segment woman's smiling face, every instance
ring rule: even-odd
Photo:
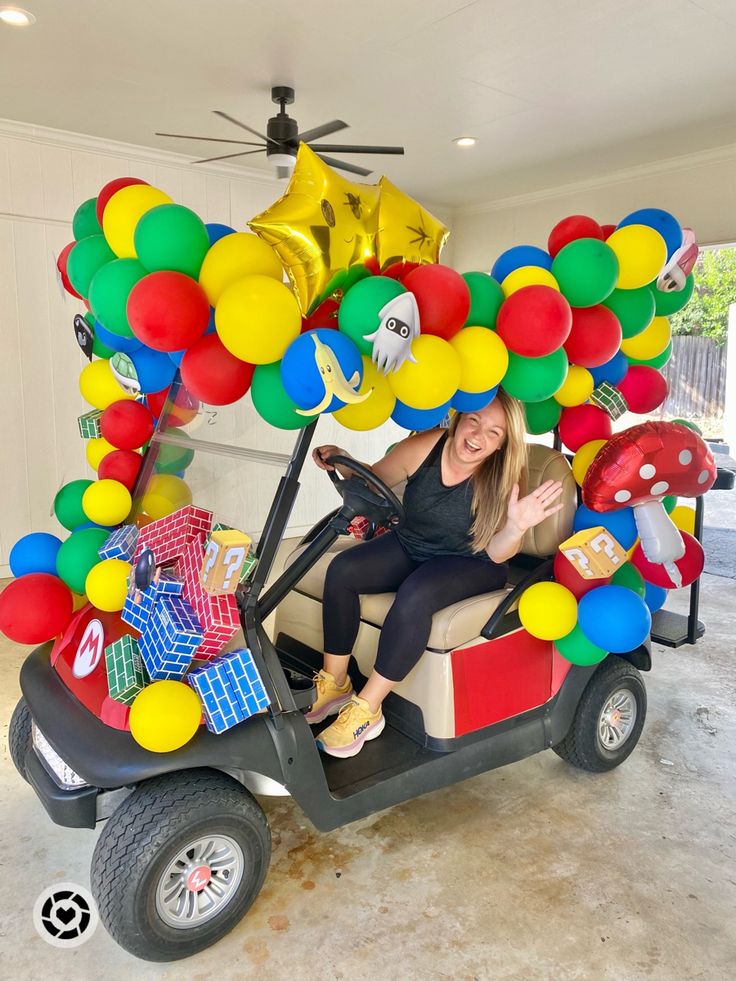
[[[502,445],[506,435],[506,416],[501,403],[495,400],[491,404],[480,410],[474,412],[462,413],[455,431],[452,448],[458,461],[463,464],[478,465],[493,453]]]

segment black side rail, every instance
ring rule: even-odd
[[[547,581],[553,579],[553,559],[543,560],[515,585],[511,591],[495,610],[479,634],[486,639],[491,640],[517,629],[521,626],[520,620],[517,612],[507,613],[524,591],[533,584],[542,581]]]

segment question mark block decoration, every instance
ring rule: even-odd
[[[200,573],[200,584],[210,594],[232,593],[237,589],[242,571],[252,544],[251,538],[238,530],[218,530],[211,533],[206,549]]]
[[[560,545],[559,550],[574,567],[580,576],[586,580],[603,579],[608,578],[628,560],[627,553],[615,538],[601,525],[592,528],[581,530]]]

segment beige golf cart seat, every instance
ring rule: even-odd
[[[509,584],[502,589],[470,598],[447,607],[434,615],[431,632],[425,652],[418,663],[394,691],[421,709],[427,733],[437,739],[451,738],[455,735],[453,689],[450,651],[488,641],[479,635],[492,613],[512,590]],[[529,444],[528,492],[549,479],[559,480],[563,483],[562,510],[527,532],[521,552],[534,557],[551,557],[561,542],[570,535],[577,502],[576,485],[568,463],[560,452],[538,444]],[[284,634],[318,651],[323,651],[322,608],[323,585],[327,567],[337,553],[349,548],[360,548],[362,543],[351,537],[340,537],[304,576],[279,606],[276,614],[275,637]],[[374,664],[381,627],[396,593],[361,595],[361,622],[353,653],[362,674],[368,677]],[[285,565],[290,565],[306,546],[301,544],[287,557]]]

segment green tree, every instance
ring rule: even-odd
[[[695,288],[691,299],[684,309],[670,317],[674,335],[697,335],[711,338],[719,345],[724,345],[727,336],[729,304],[736,302],[736,247],[707,249],[700,253],[694,270]]]

